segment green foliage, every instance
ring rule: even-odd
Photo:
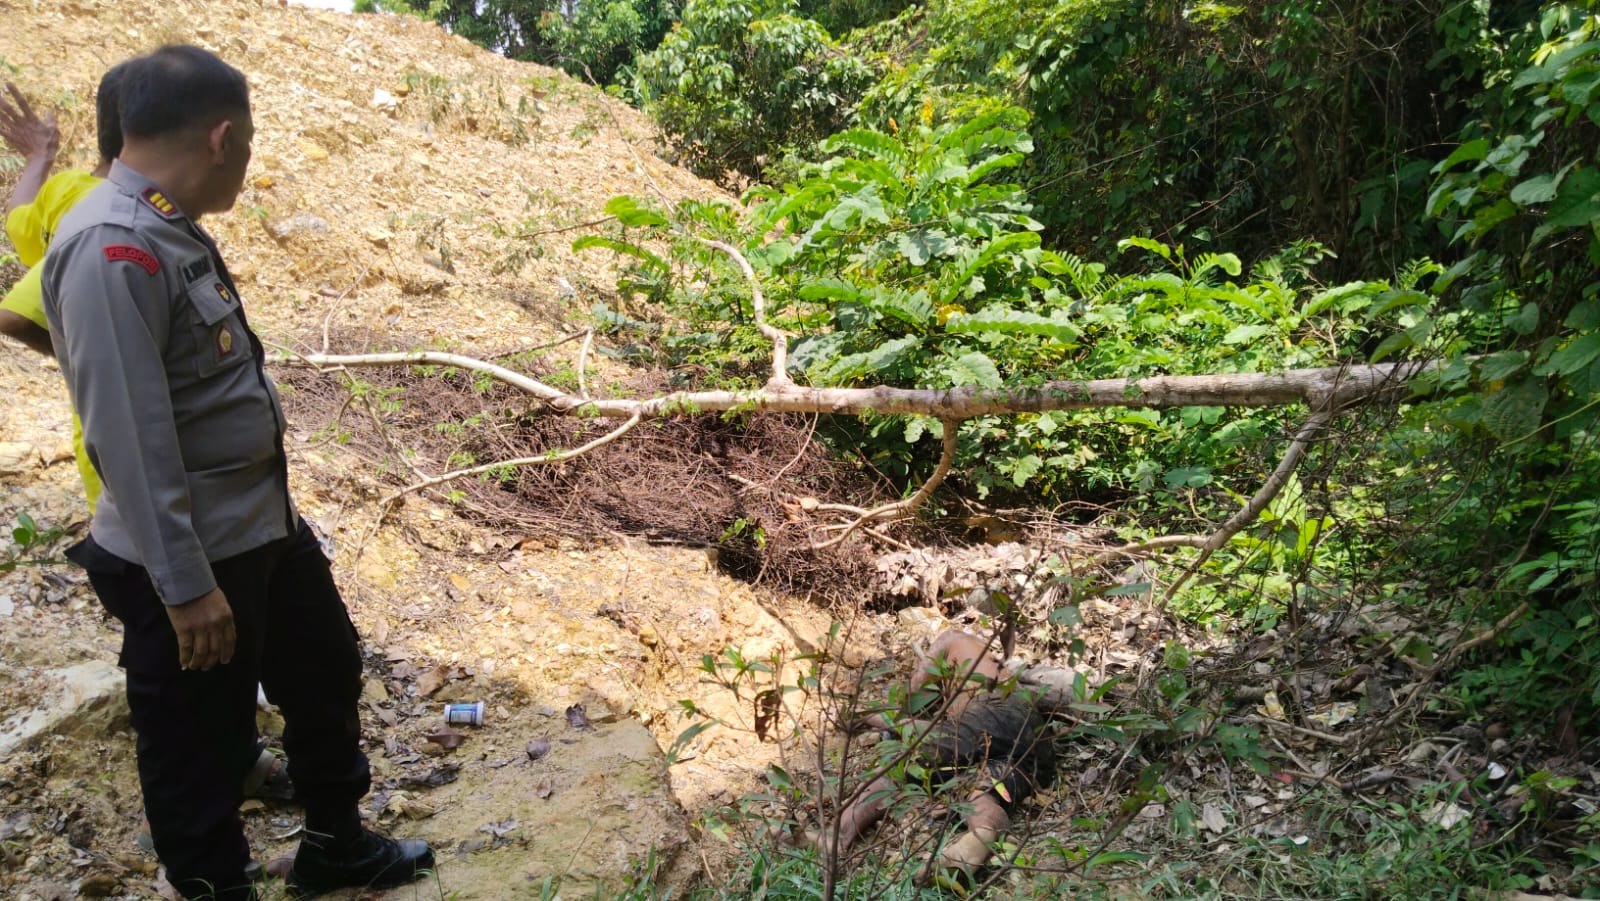
[[[851,123],[853,104],[870,78],[870,71],[855,58],[842,52],[822,25],[797,14],[796,0],[687,0],[681,19],[654,50],[638,60],[635,88],[643,105],[677,146],[683,160],[701,173],[720,178],[729,172],[755,176],[770,158],[785,148],[805,146]]]
[[[662,306],[667,327],[634,336],[654,343],[670,367],[692,363],[727,385],[758,385],[769,346],[756,331],[744,277],[697,237],[715,235],[743,249],[763,284],[770,318],[794,335],[788,361],[793,376],[818,387],[881,384],[920,388],[1040,386],[1045,380],[1260,371],[1333,362],[1348,355],[1369,308],[1390,306],[1416,292],[1410,283],[1363,282],[1322,291],[1308,274],[1327,252],[1312,242],[1297,244],[1245,271],[1240,258],[1137,238],[1122,243],[1128,274],[1043,248],[1027,192],[1007,178],[1025,167],[1032,149],[1023,112],[1001,107],[962,121],[939,122],[929,107],[919,121],[888,132],[856,128],[820,143],[821,161],[803,165],[783,188],[757,187],[746,193],[742,217],[724,204],[681,204],[669,215],[622,197],[606,208],[621,225],[617,234],[584,237],[574,247],[611,249],[630,261],[620,285],[633,298]],[[1285,429],[1282,412],[1197,409],[1174,411],[1089,411],[972,419],[962,427],[960,472],[969,490],[1059,501],[1090,491],[1150,490],[1235,506],[1209,482],[1246,462],[1255,442]],[[882,416],[832,436],[859,448],[878,471],[911,482],[926,472],[937,452],[941,427],[924,419]],[[640,241],[639,228],[665,244]]]
[[[356,13],[372,13],[383,12],[414,15],[435,22],[446,9],[445,0],[427,0],[423,3],[414,4],[405,0],[355,0],[351,10]]]
[[[36,556],[43,550],[65,535],[65,531],[59,527],[42,528],[27,512],[17,513],[17,525],[11,530],[11,544],[0,558],[0,573],[10,572],[22,565],[33,565],[56,562]]]
[[[570,15],[547,13],[540,18],[539,33],[549,43],[554,63],[575,75],[590,78],[602,85],[616,84],[639,55],[658,46],[678,13],[678,0],[599,0],[579,3]]]
[[[741,205],[687,202],[671,212],[615,200],[616,230],[581,244],[621,255],[626,298],[601,318],[658,359],[713,383],[745,388],[764,381],[766,353],[742,273],[700,238],[728,241],[749,259],[764,290],[769,318],[791,335],[790,373],[804,384],[1036,390],[1048,380],[1265,372],[1354,361],[1441,360],[1415,380],[1430,396],[1349,418],[1336,450],[1317,449],[1256,522],[1208,562],[1171,608],[1199,619],[1222,615],[1264,629],[1304,622],[1305,607],[1384,596],[1422,618],[1454,617],[1464,637],[1516,619],[1453,665],[1450,686],[1421,716],[1494,717],[1531,733],[1590,735],[1600,711],[1600,276],[1600,19],[1589,6],[1277,3],[1259,6],[941,0],[901,11],[874,8],[844,43],[881,68],[854,121],[784,163],[782,184],[749,189]],[[979,417],[961,424],[953,489],[973,496],[1039,505],[1082,499],[1148,502],[1166,532],[1210,528],[1241,505],[1301,411],[1188,408]],[[1509,842],[1484,843],[1432,819],[1453,788],[1404,805],[1334,805],[1310,842],[1246,842],[1238,862],[1277,891],[1357,898],[1444,897],[1463,873],[1482,886],[1525,888],[1529,866]],[[671,48],[684,84],[717,81],[680,114],[727,125],[697,139],[733,155],[711,167],[754,172],[784,144],[741,100],[754,22],[795,10],[721,5]],[[1181,648],[1172,649],[1145,705],[1098,722],[1107,739],[1161,743],[1265,767],[1259,735],[1224,726]],[[818,431],[909,491],[930,469],[946,424],[926,417],[868,416]],[[1182,897],[1206,896],[1204,886],[1158,869],[1148,885]],[[1153,764],[1129,800],[1169,799]],[[1173,831],[1193,830],[1194,810],[1174,800]],[[1594,843],[1571,849],[1579,867],[1600,860]],[[1335,267],[1361,280],[1328,284]],[[1071,628],[1065,607],[1047,625]]]
[[[1310,827],[1306,833],[1276,837],[1247,836],[1218,863],[1221,872],[1248,874],[1260,898],[1288,897],[1372,901],[1445,901],[1462,897],[1464,885],[1483,892],[1531,890],[1538,865],[1529,855],[1474,832],[1472,817],[1446,825],[1440,814],[1462,798],[1461,786],[1427,786],[1412,799],[1383,803],[1313,793],[1303,801]],[[1172,892],[1179,884],[1168,882],[1166,897],[1241,897],[1228,891],[1225,880],[1203,873],[1187,892]]]
[[[613,84],[640,53],[657,45],[678,14],[678,0],[600,0],[579,3],[560,0],[359,0],[357,11],[371,11],[374,7],[390,11],[409,11],[439,22],[456,34],[509,57],[559,67],[578,77],[593,78],[598,84]]]
[[[1508,632],[1503,650],[1487,654],[1455,681],[1452,700],[1471,715],[1510,707],[1529,727],[1560,712],[1585,725],[1600,715],[1600,626],[1593,614],[1600,572],[1600,522],[1594,506],[1594,486],[1600,483],[1600,177],[1600,17],[1575,7],[1552,5],[1540,15],[1537,47],[1479,103],[1487,116],[1464,127],[1460,144],[1436,166],[1429,211],[1462,254],[1422,296],[1399,313],[1403,327],[1380,350],[1451,358],[1426,380],[1451,388],[1457,396],[1415,409],[1415,428],[1395,434],[1398,459],[1439,453],[1459,466],[1463,477],[1442,479],[1430,465],[1403,466],[1400,486],[1419,489],[1406,500],[1410,511],[1441,510],[1422,553],[1447,564],[1443,580],[1479,612],[1473,618],[1490,620],[1527,601],[1534,609]],[[1426,431],[1443,424],[1454,430],[1447,439]]]
[[[1084,255],[1105,255],[1118,236],[1160,229],[1163,242],[1222,242],[1253,258],[1308,235],[1332,250],[1330,266],[1346,277],[1440,251],[1443,241],[1419,218],[1437,148],[1482,110],[1478,91],[1507,81],[1507,70],[1529,45],[1530,7],[1451,2],[1344,4],[1294,0],[1252,5],[1140,3],[1125,0],[932,0],[916,5],[897,0],[709,0],[686,5],[680,23],[638,69],[638,96],[690,162],[706,174],[788,178],[787,152],[809,153],[809,142],[859,123],[887,131],[920,119],[929,103],[941,117],[962,118],[1011,104],[1028,110],[1036,153],[1019,179],[1035,198],[1052,245]]]
[[[912,0],[800,0],[799,13],[816,21],[833,34],[842,35],[854,29],[891,20],[913,5]]]

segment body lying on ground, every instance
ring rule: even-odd
[[[1012,673],[989,650],[990,643],[970,633],[952,630],[939,634],[923,657],[906,693],[907,711],[870,714],[859,725],[884,731],[884,736],[901,742],[921,765],[931,787],[964,794],[964,831],[943,845],[937,859],[938,869],[971,873],[987,863],[1021,803],[1055,781],[1055,756],[1035,691],[1019,687]],[[861,789],[840,814],[834,840],[812,835],[808,840],[822,850],[842,855],[856,843],[863,831],[883,816],[898,787],[889,776],[880,776]]]

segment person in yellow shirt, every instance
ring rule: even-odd
[[[0,137],[25,159],[24,169],[6,205],[6,232],[27,272],[0,300],[0,333],[14,338],[43,355],[54,356],[42,304],[41,265],[60,218],[103,179],[123,146],[117,102],[122,66],[110,69],[101,80],[96,101],[97,135],[100,163],[92,172],[66,171],[48,177],[59,149],[59,133],[53,112],[38,117],[16,85],[8,83],[0,97]],[[73,444],[76,464],[91,514],[101,491],[101,483],[85,452],[80,421],[73,413]]]

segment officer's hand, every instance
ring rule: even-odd
[[[54,113],[49,112],[42,118],[35,114],[25,97],[15,85],[8,82],[5,86],[7,92],[0,95],[0,138],[31,162],[37,159],[46,159],[53,162],[59,148],[60,137]]]
[[[207,671],[216,665],[230,663],[235,649],[236,635],[232,611],[221,589],[214,589],[194,600],[180,605],[168,605],[166,611],[177,635],[180,666],[184,669]]]

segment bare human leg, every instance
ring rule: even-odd
[[[991,791],[985,790],[975,794],[970,800],[973,810],[965,819],[965,830],[942,849],[937,862],[942,869],[958,869],[969,875],[986,864],[992,855],[992,848],[1003,836],[1010,823],[1009,817],[1000,802]]]

